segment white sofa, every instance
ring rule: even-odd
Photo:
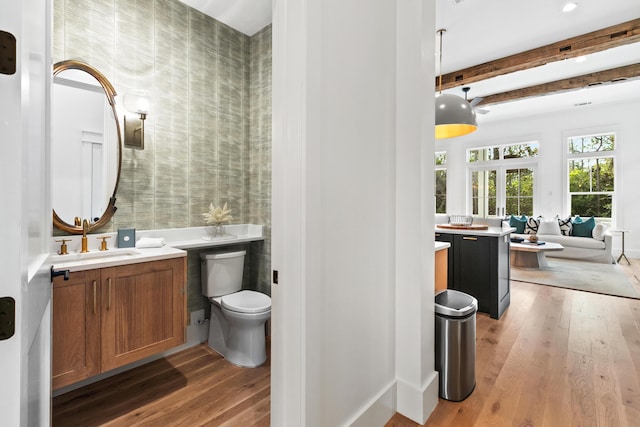
[[[591,233],[592,237],[585,237],[570,235],[563,235],[558,222],[558,218],[552,219],[539,219],[537,225],[537,236],[540,241],[550,242],[560,244],[565,248],[561,251],[551,251],[544,253],[548,257],[563,258],[580,260],[592,262],[609,263],[613,263],[612,250],[612,235],[608,233],[603,225],[597,224]],[[513,234],[516,236],[528,239],[531,234]],[[525,227],[529,229],[529,222]],[[510,222],[505,221],[508,227]]]
[[[538,234],[539,241],[551,242],[560,244],[565,248],[561,251],[549,251],[544,253],[546,257],[564,258],[603,263],[614,263],[612,252],[612,235],[606,231],[603,241],[594,238],[559,235],[552,235]],[[529,234],[512,234],[512,236],[517,236],[528,240]]]

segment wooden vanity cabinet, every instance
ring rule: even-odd
[[[102,269],[102,294],[104,310],[102,312],[102,371],[106,371],[141,359],[184,343],[186,322],[185,318],[186,307],[184,258],[180,258]]]
[[[52,373],[54,390],[108,370],[131,363],[184,343],[186,323],[186,257],[161,260],[71,273],[69,282],[57,276],[53,284],[53,300]]]
[[[100,331],[101,302],[100,291],[100,270],[90,270],[71,273],[69,280],[65,281],[62,276],[55,277],[53,282],[52,299],[52,381],[53,390],[100,373],[101,368],[100,355],[101,350]]]

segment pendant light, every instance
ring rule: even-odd
[[[435,139],[441,139],[450,138],[464,135],[473,132],[477,129],[477,123],[475,111],[468,101],[458,96],[450,94],[442,94],[442,40],[445,29],[441,29],[437,31],[440,37],[440,45],[439,60],[440,64],[439,83],[439,93],[436,97],[435,102]]]

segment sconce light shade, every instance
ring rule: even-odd
[[[126,110],[132,113],[141,114],[148,114],[150,105],[149,96],[146,91],[139,90],[129,91],[130,92],[125,93],[123,102]]]
[[[477,123],[475,111],[468,101],[458,96],[450,94],[438,94],[435,99],[435,139],[442,139],[460,136],[473,132],[477,129]]]
[[[144,149],[144,122],[149,111],[150,102],[147,91],[138,91],[127,92],[124,96],[123,103],[126,110],[136,115],[125,115],[124,120],[124,146],[133,148]]]

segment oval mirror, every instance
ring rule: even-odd
[[[120,128],[115,106],[115,90],[109,81],[94,67],[80,61],[68,60],[54,64],[53,76],[51,120],[51,163],[53,222],[55,227],[73,234],[83,234],[82,221],[86,218],[89,222],[89,232],[98,229],[106,224],[116,211],[115,198],[119,179],[122,153]]]

